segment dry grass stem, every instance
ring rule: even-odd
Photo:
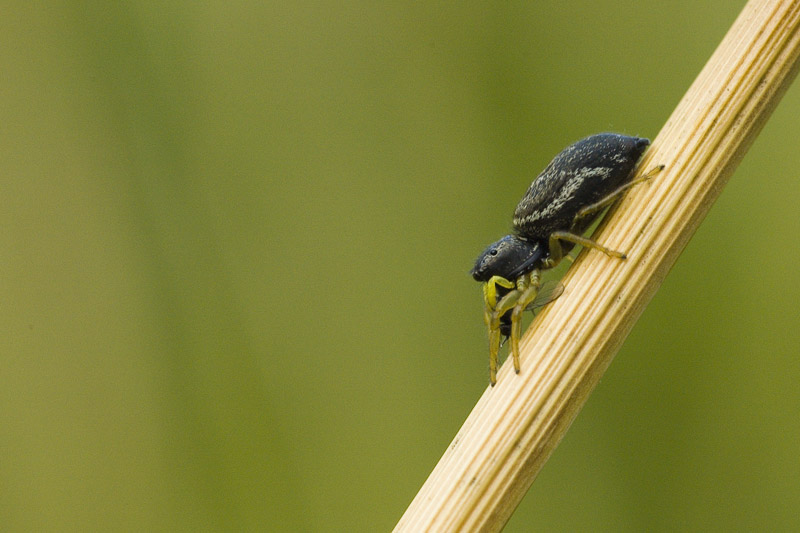
[[[496,388],[488,388],[398,524],[395,531],[496,531],[502,528],[586,400],[634,324],[661,283],[796,74],[800,49],[800,0],[751,0],[664,126],[640,166],[640,172],[663,162],[667,168],[653,180],[630,191],[593,237],[613,249],[626,251],[629,259],[620,262],[597,252],[583,252],[564,278],[565,294],[541,312],[522,341],[522,372],[516,377],[509,363],[502,368]]]

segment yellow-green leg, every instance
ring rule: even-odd
[[[493,387],[496,383],[496,379],[498,363],[498,354],[500,347],[500,338],[501,336],[499,328],[491,329],[490,327],[489,334],[490,356],[489,366],[490,372],[490,383]]]
[[[520,370],[519,342],[521,337],[521,328],[522,316],[527,307],[535,300],[538,294],[540,286],[540,274],[538,270],[535,270],[526,275],[523,283],[527,286],[523,289],[518,286],[518,290],[522,291],[512,312],[511,321],[511,349],[515,372],[519,374]]]
[[[503,315],[495,316],[495,310],[498,306],[498,294],[497,287],[500,286],[507,289],[511,289],[511,292],[505,295],[501,301],[507,302],[508,297],[515,294],[515,283],[500,276],[493,276],[483,287],[485,305],[484,314],[484,318],[488,331],[490,355],[490,381],[493,386],[496,382],[496,376],[498,364],[498,355],[500,348],[501,338],[499,318]]]
[[[537,269],[520,277],[516,281],[515,288],[502,297],[487,315],[487,322],[490,340],[490,379],[493,386],[496,381],[496,376],[498,356],[500,345],[500,328],[502,316],[511,310],[511,352],[515,370],[518,374],[520,370],[519,341],[521,336],[521,322],[523,313],[531,303],[535,300],[539,290],[540,282],[540,274]],[[487,298],[487,312],[489,309],[489,298]]]
[[[521,293],[518,289],[513,289],[501,298],[489,314],[488,322],[490,351],[490,381],[493,386],[496,382],[496,375],[498,364],[498,356],[501,342],[500,321],[501,317],[515,306]]]
[[[593,214],[603,209],[612,203],[626,191],[636,185],[644,182],[650,179],[664,168],[664,164],[655,167],[643,175],[627,183],[622,185],[595,203],[583,207],[576,215],[573,222],[573,225],[586,216]]]
[[[493,276],[484,284],[483,288],[485,304],[487,308],[495,309],[497,302],[497,287],[498,285],[507,289],[511,289],[515,288],[515,283],[507,279],[500,276]]]
[[[549,247],[550,255],[543,263],[545,268],[552,268],[558,265],[563,257],[563,251],[561,245],[561,241],[567,241],[582,245],[587,248],[595,249],[609,256],[624,259],[627,257],[624,253],[610,249],[590,239],[565,231],[558,231],[551,234],[549,240]]]
[[[561,261],[563,254],[560,241],[567,241],[597,250],[609,256],[623,259],[627,258],[624,253],[607,248],[596,242],[567,231],[559,231],[550,235],[549,242],[550,257],[544,261],[545,268],[553,268]],[[664,165],[658,165],[643,175],[619,187],[598,201],[579,210],[573,220],[572,228],[576,227],[581,219],[594,214],[608,206],[612,203],[631,187],[648,180],[663,170]]]

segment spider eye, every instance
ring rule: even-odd
[[[496,256],[498,254],[498,250],[497,249],[493,249],[490,251],[490,255],[492,256]]]

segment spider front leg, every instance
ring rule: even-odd
[[[516,281],[515,288],[511,290],[499,300],[490,315],[488,322],[490,337],[490,380],[493,385],[496,381],[497,357],[500,345],[500,336],[501,319],[507,312],[511,312],[511,352],[515,370],[518,374],[520,370],[519,343],[521,332],[521,325],[522,315],[527,308],[535,299],[538,293],[540,284],[540,274],[538,269],[519,277]]]
[[[501,343],[500,318],[503,313],[496,315],[495,311],[498,305],[498,298],[499,294],[498,287],[511,290],[500,299],[504,306],[512,299],[517,292],[515,288],[515,283],[500,276],[493,276],[483,287],[485,305],[484,314],[484,319],[488,329],[490,356],[490,380],[492,387],[496,382],[496,377],[498,362],[498,355]]]
[[[483,288],[485,304],[487,310],[495,309],[498,299],[498,286],[508,289],[515,289],[515,283],[498,275],[490,277],[489,281],[484,284]]]
[[[524,287],[518,282],[518,290],[522,290],[512,311],[511,322],[511,350],[516,374],[520,372],[519,342],[521,335],[521,327],[522,315],[527,308],[536,298],[539,292],[540,284],[540,274],[539,270],[535,270],[520,278]]]

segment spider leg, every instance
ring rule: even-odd
[[[497,286],[498,286],[508,289],[515,289],[515,283],[501,276],[495,275],[490,278],[483,286],[484,298],[486,307],[492,309],[496,307],[498,298],[498,293]]]
[[[498,354],[500,347],[501,336],[499,328],[498,326],[497,328],[489,330],[490,358],[489,364],[490,374],[490,382],[491,386],[495,385],[497,380],[496,379],[498,363]]]
[[[550,234],[549,243],[550,256],[544,262],[546,268],[551,268],[557,265],[563,256],[563,252],[560,241],[566,241],[581,245],[587,248],[593,248],[611,257],[623,259],[627,258],[624,253],[610,249],[594,241],[568,231],[560,231]],[[573,220],[572,229],[581,228],[581,221],[587,217],[594,215],[615,201],[630,188],[651,178],[663,170],[664,165],[658,165],[643,175],[619,187],[593,204],[588,205],[579,210]]]
[[[496,375],[498,363],[498,355],[500,347],[501,335],[500,330],[501,324],[500,319],[505,313],[514,308],[517,303],[519,296],[523,293],[518,289],[514,288],[502,297],[497,304],[488,314],[488,323],[490,346],[490,381],[493,386],[496,382]]]
[[[540,286],[540,273],[537,269],[520,278],[517,290],[521,292],[514,307],[513,307],[511,319],[511,346],[510,346],[516,374],[520,372],[520,368],[519,343],[521,335],[521,326],[522,316],[527,307],[535,300],[538,294]]]
[[[496,382],[496,376],[499,350],[501,345],[500,318],[503,313],[495,316],[495,310],[498,305],[498,286],[512,290],[502,298],[508,298],[510,294],[514,293],[515,283],[500,276],[493,276],[483,287],[485,307],[484,310],[484,320],[488,330],[489,345],[490,351],[490,381],[493,386]]]
[[[590,239],[565,231],[556,231],[551,234],[549,238],[549,245],[550,255],[543,263],[546,268],[551,268],[557,265],[563,257],[563,252],[560,241],[566,241],[582,245],[583,247],[595,249],[611,257],[616,257],[622,259],[626,258],[625,253],[610,249]]]
[[[644,182],[650,179],[664,169],[664,165],[658,165],[643,175],[629,182],[622,185],[596,202],[586,206],[579,210],[574,219],[573,225],[585,217],[596,213],[612,203],[629,189],[636,185]]]

